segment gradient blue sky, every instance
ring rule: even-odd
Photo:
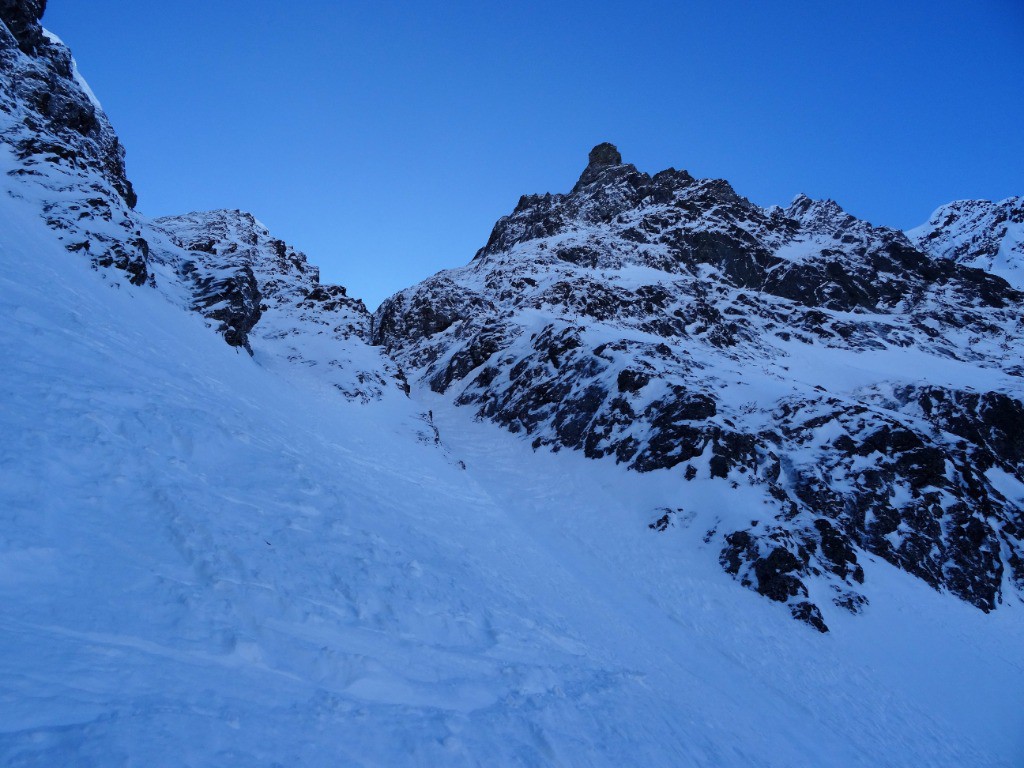
[[[956,2],[576,2],[384,2],[225,0],[126,3],[121,0],[51,0],[43,24],[68,42],[128,149],[128,170],[140,195],[139,209],[152,216],[225,206],[249,210],[321,266],[324,280],[344,284],[372,308],[385,297],[443,268],[463,265],[486,240],[492,226],[524,193],[568,190],[580,174],[591,146],[605,139],[617,144],[626,160],[651,173],[670,166],[730,180],[738,192],[760,204],[785,203],[798,193],[835,199],[854,215],[901,229],[919,224],[941,203],[960,198],[999,198],[1024,193],[1024,4],[1019,0]]]

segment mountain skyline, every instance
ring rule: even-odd
[[[1006,97],[1024,77],[1024,11],[1014,2],[866,4],[838,7],[803,2],[779,8],[666,3],[521,5],[509,10],[456,2],[441,10],[425,4],[379,5],[372,11],[356,4],[197,3],[125,8],[112,0],[85,3],[51,2],[47,24],[86,60],[85,71],[121,131],[143,212],[155,216],[222,208],[249,210],[299,249],[314,256],[326,276],[375,308],[383,299],[443,268],[458,266],[485,243],[491,224],[524,193],[558,192],[574,182],[580,153],[601,141],[613,141],[643,171],[683,167],[698,177],[726,178],[758,205],[788,205],[797,194],[836,199],[846,210],[877,225],[906,229],[923,224],[938,206],[957,199],[1001,199],[1018,193],[1024,173],[1024,105]]]

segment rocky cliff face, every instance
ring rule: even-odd
[[[4,161],[6,174],[23,179],[19,193],[37,199],[49,226],[58,231],[68,249],[86,254],[95,267],[120,269],[131,283],[140,285],[151,279],[147,268],[148,244],[133,213],[136,196],[125,174],[124,150],[100,106],[82,78],[68,49],[39,24],[46,4],[41,0],[4,0],[0,5],[0,141],[12,155]]]
[[[205,316],[230,345],[244,348],[253,355],[253,342],[261,359],[273,359],[301,370],[314,372],[347,398],[368,401],[394,391],[404,396],[408,386],[399,368],[377,347],[369,346],[370,315],[362,301],[348,296],[345,287],[320,283],[318,268],[309,264],[305,255],[276,237],[251,214],[237,210],[221,210],[155,219],[152,228],[168,238],[172,247],[154,249],[155,257],[164,261],[184,287],[191,308]]]
[[[44,44],[45,40],[42,29],[39,23],[45,11],[46,5],[46,0],[0,0],[0,17],[22,51],[28,54],[33,54]]]
[[[670,471],[679,477],[680,510],[687,507],[687,483],[722,483],[747,500],[746,523],[729,516],[706,533],[726,571],[823,631],[828,610],[860,611],[871,593],[858,561],[865,556],[881,558],[987,611],[1024,588],[1024,466],[1013,436],[1024,425],[1021,294],[996,275],[923,252],[905,234],[859,221],[832,202],[798,197],[787,209],[756,207],[721,180],[699,179],[673,168],[651,176],[622,161],[614,146],[599,145],[571,193],[524,196],[468,266],[439,274],[385,301],[374,317],[373,335],[417,381],[542,446],[582,450],[589,457],[625,463],[636,471]],[[655,531],[673,526],[675,511],[669,509],[651,525]]]
[[[937,259],[948,259],[964,265],[984,270],[1002,277],[1019,289],[1024,289],[1024,197],[1016,196],[997,202],[978,200],[957,201],[941,207],[934,212],[927,223],[907,233],[908,237],[920,248]]]

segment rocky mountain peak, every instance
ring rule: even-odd
[[[590,152],[588,158],[588,163],[579,180],[574,191],[591,184],[603,177],[604,173],[611,169],[623,168],[635,172],[635,167],[623,164],[622,157],[616,146],[608,142],[604,142],[595,146]]]
[[[1006,437],[1024,424],[1020,391],[1019,292],[989,273],[930,257],[900,232],[857,219],[833,201],[798,196],[787,209],[764,209],[743,198],[723,179],[694,179],[684,171],[662,171],[653,177],[622,161],[613,145],[598,145],[578,184],[567,194],[529,195],[496,228],[470,267],[446,271],[383,302],[374,319],[373,336],[418,383],[531,440],[532,446],[580,450],[589,458],[625,464],[637,472],[670,471],[680,480],[680,509],[658,512],[651,529],[702,527],[700,541],[717,549],[721,566],[741,583],[790,608],[792,615],[823,631],[838,612],[860,613],[873,588],[860,562],[878,557],[988,612],[1024,590],[1024,520],[1017,497],[1024,464]],[[757,517],[730,514],[729,495],[741,489],[759,499]],[[1013,211],[991,217],[1015,237]],[[943,371],[940,382],[921,384],[930,371]]]
[[[788,217],[798,222],[809,231],[819,233],[831,233],[852,228],[863,228],[868,222],[861,222],[847,212],[837,203],[832,199],[815,200],[803,194],[799,194],[784,211]]]
[[[997,202],[985,200],[962,200],[943,205],[934,212],[928,222],[905,233],[915,245],[937,259],[951,259],[964,266],[980,269],[1003,278],[1019,289],[1024,287],[1024,197],[1016,196]]]
[[[618,165],[622,164],[622,160],[621,155],[616,146],[608,142],[604,142],[595,146],[589,153],[589,162],[588,167]]]

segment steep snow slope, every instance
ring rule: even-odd
[[[1018,288],[1024,289],[1024,197],[1016,196],[997,202],[978,200],[958,201],[939,207],[926,223],[906,233],[920,247],[936,257],[949,259],[999,275]]]
[[[674,468],[679,488],[657,527],[670,527],[675,516],[714,511],[687,484],[702,477],[737,491],[731,502],[744,512],[704,529],[722,568],[823,632],[842,611],[861,612],[876,592],[860,563],[867,551],[984,610],[1020,600],[1024,581],[1024,367],[1024,296],[998,277],[920,252],[902,233],[861,222],[833,202],[798,197],[787,210],[754,206],[721,180],[697,179],[673,168],[651,176],[624,162],[612,144],[596,146],[580,179],[568,194],[523,196],[513,213],[499,220],[487,244],[466,267],[443,272],[386,300],[374,317],[374,336],[418,383],[542,446],[577,448],[590,458],[611,457],[639,472]]]
[[[1011,765],[1021,754],[1021,610],[987,615],[942,597],[879,560],[863,559],[869,578],[884,585],[867,616],[846,621],[828,638],[793,623],[699,556],[706,517],[656,535],[645,525],[677,492],[671,472],[636,473],[577,455],[538,454],[493,426],[472,423],[439,396],[426,403],[455,455],[415,437],[416,410],[402,397],[358,405],[312,378],[286,379],[224,345],[202,322],[147,287],[113,289],[57,243],[29,204],[0,194],[0,357],[4,364],[0,418],[0,597],[4,606],[0,639],[0,762],[7,765],[779,765]],[[693,491],[737,510],[736,497],[711,480],[697,479]]]

